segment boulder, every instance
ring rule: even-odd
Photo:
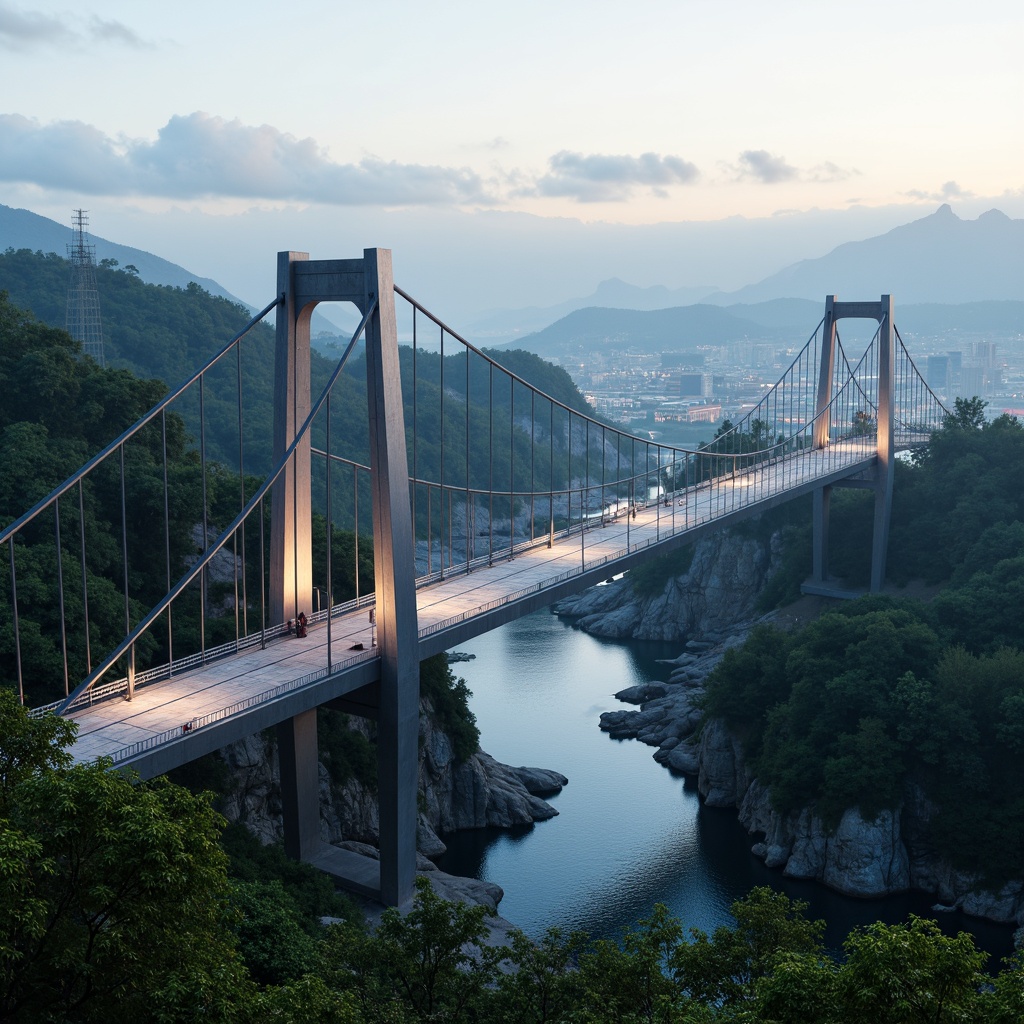
[[[567,777],[555,771],[544,769],[520,766],[511,770],[529,793],[535,796],[547,796],[557,794],[568,782]]]
[[[692,776],[698,774],[699,768],[699,748],[689,739],[681,742],[668,751],[663,763],[676,772]]]
[[[628,575],[605,586],[591,588],[583,594],[558,601],[553,610],[558,614],[574,618],[579,627],[598,636],[688,642],[688,655],[701,654],[733,631],[736,623],[754,618],[758,597],[779,563],[781,548],[777,538],[764,539],[722,530],[706,536],[695,542],[692,563],[684,574],[667,580],[660,594],[636,595]],[[682,658],[676,660],[678,665],[687,664]]]
[[[788,877],[822,880],[825,858],[828,842],[828,835],[821,820],[806,807],[796,817],[790,827],[792,838],[791,851],[782,873]]]
[[[638,684],[619,691],[614,695],[617,699],[626,703],[641,704],[666,695],[670,689],[667,684],[655,681]]]

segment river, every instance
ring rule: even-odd
[[[809,915],[826,919],[826,945],[837,950],[851,928],[880,919],[895,923],[910,913],[937,917],[945,931],[973,931],[979,945],[998,959],[1012,952],[1012,929],[953,914],[931,914],[934,897],[914,893],[870,902],[843,897],[815,884],[784,879],[779,870],[769,870],[749,852],[753,840],[737,822],[735,811],[702,807],[693,782],[672,774],[652,759],[653,748],[633,740],[612,740],[597,727],[602,711],[626,708],[612,694],[628,685],[666,677],[668,668],[656,660],[678,656],[680,645],[608,642],[591,637],[544,610],[499,628],[457,648],[476,657],[451,667],[469,683],[483,749],[502,762],[554,769],[569,777],[569,785],[550,801],[560,816],[524,829],[471,831],[442,837],[450,849],[438,863],[443,870],[496,882],[506,890],[499,912],[534,938],[552,926],[584,929],[594,937],[615,937],[661,902],[687,926],[708,930],[733,922],[728,907],[756,885],[770,885],[810,904]]]

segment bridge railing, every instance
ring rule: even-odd
[[[541,362],[518,354],[513,370],[466,340],[398,288],[405,345],[401,354],[418,582],[421,586],[572,535],[580,535],[580,571],[588,564],[587,541],[594,528],[625,519],[627,552],[798,485],[810,470],[820,475],[867,458],[875,439],[877,379],[874,341],[853,367],[843,350],[835,362],[830,403],[821,414],[814,413],[822,340],[820,323],[773,388],[707,445],[692,450],[633,435],[530,383]],[[286,631],[288,623],[267,625],[265,605],[265,495],[294,454],[298,440],[254,492],[241,474],[239,512],[212,540],[203,429],[198,454],[201,471],[200,537],[185,574],[171,582],[182,561],[167,554],[167,593],[146,607],[128,596],[128,559],[125,555],[124,639],[99,664],[87,653],[84,682],[58,706],[62,710],[119,693],[226,654],[244,650]],[[320,555],[314,578],[324,581],[322,607],[311,616],[328,622],[348,605],[332,605],[336,587],[339,508],[350,518],[350,559],[356,607],[373,601],[369,466],[355,458],[342,457],[331,421],[331,395],[367,322],[364,318],[298,435],[309,438],[316,426],[314,486],[322,486]],[[90,492],[83,485],[93,465],[121,458],[122,540],[127,534],[128,517],[124,470],[126,433],[0,537],[8,543],[17,646],[18,610],[15,537],[25,528],[38,528],[39,515],[53,509],[58,570],[62,559],[60,498],[76,494],[81,508]],[[215,560],[228,558],[235,636],[224,643],[207,643],[207,596]],[[176,658],[170,630],[173,610],[189,590],[201,600],[198,650]],[[918,438],[932,396],[907,355],[904,437]],[[197,390],[201,427],[206,370],[236,348],[243,331],[210,363],[131,430],[138,431],[157,418],[166,434],[166,404],[190,386]],[[164,616],[168,625],[167,663],[136,671],[135,657]],[[814,449],[814,425],[827,417],[829,446]],[[260,621],[254,630],[249,623],[250,596],[257,589]],[[173,495],[165,451],[163,466],[164,508]],[[60,627],[65,638],[64,583],[60,580]],[[258,588],[246,584],[247,568],[261,580]],[[68,659],[65,653],[65,693],[69,691]],[[258,566],[251,551],[257,534]],[[121,679],[106,678],[121,666]]]
[[[830,422],[832,443],[815,454],[815,473],[821,475],[870,457],[875,449],[874,427],[866,396],[853,379],[836,388],[830,403],[818,418],[810,417],[794,433],[769,440],[760,447],[751,446],[749,437],[764,438],[767,431],[731,432],[701,449],[689,450],[648,442],[648,465],[640,471],[619,475],[607,474],[563,488],[500,490],[460,485],[443,487],[435,481],[414,481],[428,502],[444,511],[444,546],[438,545],[443,561],[420,566],[420,584],[435,582],[452,573],[467,572],[534,547],[579,534],[581,564],[587,564],[585,533],[625,519],[627,538],[625,551],[636,549],[629,531],[642,511],[635,542],[640,548],[651,542],[648,526],[654,525],[654,542],[714,517],[747,507],[801,483],[806,474],[800,460],[812,452],[815,424],[820,417]],[[495,506],[502,506],[503,516],[494,515]]]
[[[245,495],[242,381],[242,342],[278,302],[272,301],[197,371],[24,514],[0,532],[0,550],[5,546],[14,657],[14,675],[20,700],[25,703],[26,648],[21,629],[27,607],[18,589],[18,561],[36,562],[47,531],[52,530],[54,601],[36,592],[30,594],[34,604],[44,601],[46,606],[33,612],[45,615],[58,630],[64,694],[68,695],[70,678],[93,672],[93,636],[100,628],[117,629],[112,619],[119,604],[124,632],[129,633],[154,582],[139,583],[137,564],[144,561],[152,569],[162,570],[168,588],[184,552],[177,526],[187,515],[205,546],[210,522],[207,495],[210,473],[206,455],[206,384],[212,373],[228,369],[233,355],[237,382],[239,486]],[[198,411],[198,451],[190,447],[180,410],[191,403]],[[39,622],[33,617],[27,639],[32,670],[40,672],[39,653],[32,648]],[[164,645],[170,661],[174,660],[175,626],[168,612]],[[140,532],[136,522],[140,508],[144,508],[150,527]],[[197,596],[204,606],[208,590],[204,576]],[[102,560],[89,549],[92,543],[103,549]],[[246,590],[245,571],[234,583]],[[201,634],[206,620],[205,608],[198,619]],[[110,539],[117,545],[117,554],[111,557]],[[134,663],[129,659],[128,676],[134,673]],[[111,587],[121,590],[112,602]],[[71,538],[77,538],[77,551],[73,551]],[[93,565],[103,560],[104,570]]]
[[[398,319],[411,346],[403,376],[418,568],[423,579],[438,579],[559,534],[585,528],[595,519],[646,505],[668,490],[682,490],[690,483],[733,471],[741,454],[763,459],[782,445],[811,444],[802,428],[814,419],[822,324],[818,324],[775,386],[735,425],[730,425],[710,446],[700,450],[665,444],[631,434],[543,390],[526,378],[538,372],[529,355],[506,351],[499,359],[465,339],[400,288],[395,293],[404,302]]]
[[[169,611],[192,583],[204,573],[218,555],[238,534],[249,520],[257,520],[260,537],[260,580],[265,581],[264,549],[265,503],[272,487],[288,466],[296,461],[298,448],[309,436],[313,422],[323,409],[326,413],[328,445],[330,441],[331,394],[376,307],[373,303],[363,317],[330,378],[288,447],[277,464],[231,522],[214,541],[207,543],[204,551],[193,564],[135,626],[127,628],[125,637],[59,705],[57,711],[62,714],[77,706],[123,656],[128,658],[127,693],[131,697],[135,688],[134,648],[147,634],[158,620]],[[330,635],[332,616],[327,614],[328,642],[327,646],[328,670],[331,662]],[[259,634],[261,643],[266,643],[265,612]],[[240,618],[237,601],[235,607],[236,630]],[[261,583],[261,607],[265,590]],[[207,661],[204,649],[201,656]],[[241,641],[236,635],[236,645]]]
[[[897,445],[904,446],[919,445],[926,442],[933,432],[941,428],[949,410],[927,382],[912,358],[902,338],[896,329],[897,355],[895,372],[896,382],[896,420],[895,435]]]

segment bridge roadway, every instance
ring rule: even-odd
[[[420,660],[626,570],[657,551],[661,553],[696,539],[699,535],[822,486],[872,471],[876,460],[874,437],[834,443],[826,449],[795,454],[733,477],[722,477],[637,511],[634,519],[625,514],[559,539],[549,548],[546,540],[468,573],[456,570],[442,580],[421,587],[417,593]],[[105,755],[149,778],[329,701],[349,698],[357,701],[379,677],[379,658],[372,647],[368,610],[372,604],[332,619],[332,668],[327,672],[327,622],[314,623],[305,639],[286,636],[160,681],[136,689],[133,701],[111,698],[71,713],[80,730],[71,754],[81,762]]]

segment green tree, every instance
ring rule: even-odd
[[[943,420],[943,427],[949,429],[978,430],[985,424],[985,408],[989,404],[978,396],[974,396],[970,398],[957,397],[954,402],[954,408],[952,412],[946,414]]]
[[[608,940],[598,940],[579,961],[580,981],[583,991],[583,1006],[590,1016],[585,1018],[603,1021],[670,1022],[680,1020],[689,1002],[669,967],[681,947],[682,927],[678,919],[670,915],[664,904],[655,904],[651,915],[623,934],[621,944]]]
[[[737,921],[736,927],[720,926],[711,937],[699,930],[692,930],[690,943],[677,945],[671,957],[671,967],[678,981],[694,999],[705,1005],[723,1005],[733,1011],[750,1004],[754,997],[757,983],[773,974],[780,957],[796,955],[822,961],[825,955],[820,941],[825,926],[822,920],[810,921],[803,916],[807,905],[764,887],[757,887],[745,898],[733,904],[731,910]]]
[[[29,719],[12,694],[0,690],[0,1007],[4,1021],[47,1022],[232,1020],[241,1010],[250,994],[246,974],[224,920],[228,890],[224,856],[217,844],[221,823],[207,800],[161,780],[139,785],[105,763],[72,764],[64,748],[71,740],[74,725],[54,718]]]
[[[979,1009],[979,989],[983,981],[981,973],[987,954],[976,949],[972,935],[962,932],[954,938],[943,935],[936,923],[912,915],[907,923],[894,925],[877,923],[852,934],[843,945],[848,955],[839,978],[839,997],[843,1012],[842,1019],[852,1024],[944,1024],[977,1020]]]
[[[437,896],[427,879],[419,877],[412,908],[405,916],[396,908],[386,908],[375,933],[370,936],[354,925],[330,927],[323,949],[323,977],[331,988],[354,993],[361,1013],[367,1021],[430,1020],[459,1021],[476,1019],[494,984],[503,951],[485,945],[487,908],[446,901]]]
[[[502,973],[498,979],[499,1011],[497,1018],[510,1024],[546,1024],[567,1018],[582,1000],[584,984],[581,973],[575,968],[580,955],[587,943],[586,933],[577,931],[565,935],[559,928],[552,928],[536,943],[517,930],[512,932],[508,957],[514,969]]]
[[[289,894],[278,881],[265,882],[237,882],[232,885],[230,897],[231,914],[229,918],[232,930],[238,938],[238,950],[252,978],[261,985],[276,985],[297,980],[314,969],[316,949],[315,941],[303,930],[297,907]]]

